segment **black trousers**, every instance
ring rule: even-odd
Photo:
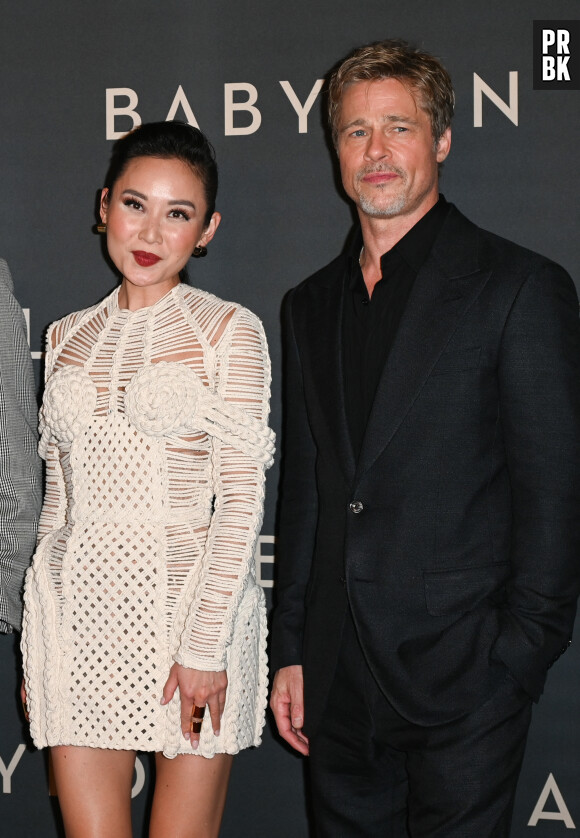
[[[509,834],[516,784],[520,772],[531,715],[531,700],[509,675],[498,689],[484,704],[468,715],[454,722],[433,727],[423,727],[410,723],[398,714],[379,689],[363,656],[350,615],[346,618],[338,666],[322,723],[310,740],[309,768],[316,838],[483,838],[503,838]]]

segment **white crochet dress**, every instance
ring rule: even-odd
[[[169,757],[193,751],[181,734],[179,694],[166,706],[159,704],[172,662],[203,670],[228,670],[227,699],[219,737],[214,736],[208,712],[203,724],[198,753],[207,757],[259,744],[264,720],[267,686],[265,605],[262,589],[255,583],[253,553],[263,514],[264,470],[273,461],[273,434],[267,427],[271,367],[261,322],[246,309],[180,284],[152,306],[132,312],[118,308],[117,290],[95,307],[67,316],[50,327],[47,343],[47,380],[41,418],[41,453],[46,460],[47,484],[37,551],[26,579],[22,645],[32,738],[38,747],[65,744],[162,752]]]

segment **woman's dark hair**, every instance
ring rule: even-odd
[[[218,173],[213,146],[199,129],[179,121],[145,123],[136,128],[116,141],[113,147],[111,158],[105,181],[105,185],[111,194],[114,185],[125,170],[130,160],[141,157],[152,157],[166,159],[178,159],[189,165],[198,176],[203,184],[207,207],[204,225],[208,225],[214,211],[218,185]]]

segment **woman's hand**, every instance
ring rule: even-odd
[[[20,693],[23,711],[26,722],[29,722],[29,717],[27,705],[27,697],[25,684],[24,677],[21,682]]]
[[[181,702],[181,727],[184,738],[189,740],[193,749],[198,748],[200,736],[198,732],[192,731],[192,714],[194,705],[203,708],[208,707],[210,713],[212,726],[215,735],[219,735],[221,719],[224,709],[227,685],[227,675],[225,670],[216,672],[198,670],[184,667],[174,662],[171,668],[169,676],[163,690],[161,704],[165,705],[171,700],[178,686]]]

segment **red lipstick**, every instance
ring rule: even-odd
[[[137,264],[143,267],[149,267],[155,265],[162,258],[152,253],[143,251],[132,251],[133,255]]]

